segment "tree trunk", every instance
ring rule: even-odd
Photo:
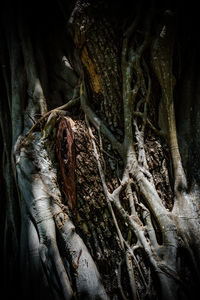
[[[198,43],[196,33],[199,21],[194,8],[189,8],[175,2],[173,6],[167,1],[161,4],[156,1],[136,1],[132,4],[110,1],[73,1],[69,3],[59,0],[42,7],[38,0],[28,3],[7,1],[3,4],[0,37],[1,42],[0,57],[1,62],[0,117],[1,171],[0,181],[1,241],[1,266],[4,274],[3,287],[7,299],[18,296],[22,299],[135,299],[199,299],[200,239],[199,204],[200,188],[200,159],[198,153],[200,142],[200,133],[198,126],[200,119],[200,108],[199,89],[200,83]],[[187,11],[187,25],[184,17]]]

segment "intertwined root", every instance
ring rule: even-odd
[[[150,34],[151,16],[145,23],[143,41],[139,46],[135,40],[138,17],[124,35],[124,40],[122,52],[121,67],[123,84],[122,99],[123,104],[124,136],[123,142],[119,142],[112,132],[90,107],[83,81],[80,90],[81,106],[85,114],[85,118],[107,204],[114,223],[124,257],[118,267],[118,283],[123,299],[127,297],[123,287],[122,270],[125,263],[129,278],[132,295],[135,300],[140,297],[141,289],[143,294],[151,294],[152,276],[154,272],[159,279],[163,299],[175,299],[177,286],[182,284],[178,272],[177,256],[179,244],[178,234],[184,248],[190,253],[191,261],[195,266],[196,260],[195,252],[199,249],[200,242],[198,237],[199,227],[197,208],[197,196],[189,193],[186,177],[182,164],[178,146],[173,98],[173,91],[175,84],[172,72],[173,64],[173,22],[168,21],[161,33],[151,45],[151,63],[162,92],[162,102],[167,115],[167,136],[173,164],[175,204],[171,212],[164,206],[161,197],[155,185],[155,179],[149,167],[148,156],[145,147],[145,134],[148,127],[156,136],[165,134],[154,126],[149,113],[152,92],[152,82],[150,66],[146,59],[145,53],[150,47]],[[11,88],[6,72],[4,72],[13,131],[12,138],[13,167],[21,201],[21,213],[31,224],[22,235],[26,240],[29,247],[27,261],[34,262],[36,271],[41,264],[55,299],[62,297],[70,299],[76,290],[78,297],[108,299],[95,264],[82,240],[76,232],[68,213],[68,209],[63,203],[57,178],[57,173],[54,154],[55,146],[51,141],[56,139],[55,132],[59,117],[66,110],[79,102],[79,98],[74,98],[66,104],[48,112],[46,102],[37,69],[31,42],[24,27],[19,23],[18,29],[21,43],[17,40],[18,36],[14,30],[8,41],[11,60]],[[118,176],[119,185],[111,191],[108,187],[102,165],[104,151],[102,141],[105,137],[109,140],[114,156],[119,155],[124,167],[122,177]],[[28,96],[24,118],[21,113],[24,109],[24,104],[21,100],[21,94],[28,85]],[[119,216],[127,228],[130,236],[125,237],[119,225]],[[100,143],[99,148],[90,124],[96,128]],[[26,249],[22,247],[22,266],[25,260],[24,253]],[[138,252],[144,260],[143,264],[138,261]],[[19,69],[26,79],[18,78]],[[137,281],[140,277],[142,288],[138,286]],[[59,235],[62,247],[57,244]],[[128,205],[128,209],[123,202],[124,197]],[[115,115],[114,122],[116,127],[117,116]],[[1,125],[6,133],[5,124]],[[40,120],[33,119],[39,115]],[[198,266],[195,273],[199,275]],[[11,163],[7,170],[11,171]],[[23,69],[22,56],[25,64]],[[10,154],[6,153],[8,161]],[[191,245],[195,246],[194,252]]]
[[[55,299],[72,299],[75,291],[80,299],[86,297],[89,299],[95,296],[99,299],[107,299],[107,295],[101,282],[101,278],[94,262],[83,241],[76,232],[73,224],[69,217],[69,210],[62,202],[61,193],[58,184],[56,167],[54,163],[55,148],[49,138],[51,135],[51,141],[54,134],[54,122],[44,127],[43,132],[37,132],[26,138],[26,143],[21,146],[18,158],[17,171],[19,186],[21,192],[23,205],[26,207],[26,212],[33,221],[39,242],[38,249],[33,250],[40,258],[44,272],[50,284],[52,293]],[[58,235],[62,247],[58,247]],[[33,249],[29,248],[30,256]],[[27,239],[33,239],[30,234]],[[53,116],[57,121],[57,115]],[[34,156],[34,160],[29,158]]]
[[[143,54],[149,44],[149,30],[151,21],[150,17],[146,24],[146,33],[142,45],[137,47],[130,45],[137,23],[137,19],[130,27],[125,35],[123,46],[122,55],[123,95],[124,127],[124,141],[120,143],[106,126],[91,109],[86,99],[86,93],[83,82],[81,89],[81,104],[86,116],[86,121],[93,146],[95,159],[96,158],[104,192],[110,212],[112,216],[124,255],[129,276],[133,298],[137,300],[138,294],[134,273],[133,262],[139,273],[141,278],[145,278],[134,253],[134,249],[142,248],[149,260],[149,273],[154,270],[159,278],[162,292],[161,293],[163,298],[176,298],[177,287],[176,282],[180,282],[177,266],[178,233],[177,230],[177,216],[170,212],[163,205],[159,194],[154,185],[154,179],[149,169],[145,147],[145,130],[148,125],[154,133],[163,135],[163,132],[157,130],[148,117],[149,102],[151,95],[151,78],[149,72],[149,68],[145,61]],[[173,43],[173,36],[169,36],[173,29],[166,27],[167,33],[167,37],[162,35],[157,38],[152,48],[152,65],[160,85],[168,122],[168,140],[170,147],[173,164],[175,181],[174,190],[177,202],[184,199],[183,191],[187,190],[187,184],[185,175],[183,169],[178,146],[173,103],[173,95],[174,81],[172,71]],[[113,150],[117,150],[124,163],[124,171],[118,187],[111,192],[109,192],[101,162],[103,158],[103,152],[97,150],[96,140],[91,130],[90,123],[109,140],[112,146]],[[113,208],[115,209],[136,237],[136,243],[133,245],[126,240],[120,230]],[[124,192],[129,202],[130,213],[124,208],[121,202],[121,193]],[[152,218],[155,218],[162,236],[162,243],[158,242],[158,238],[155,231],[155,227],[152,222]],[[151,283],[144,279],[143,283],[147,294],[149,291],[149,287]],[[121,284],[119,279],[119,286],[123,298],[126,298]],[[139,207],[143,217],[139,217],[137,207]],[[142,195],[142,203],[138,198],[138,194]],[[137,148],[137,152],[133,141],[136,140]],[[142,92],[142,98],[137,99]]]

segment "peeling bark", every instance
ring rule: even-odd
[[[57,136],[57,150],[58,158],[63,179],[64,180],[63,185],[64,191],[68,200],[68,202],[71,208],[75,211],[77,206],[76,202],[76,198],[75,175],[75,152],[74,137],[72,129],[72,124],[70,124],[70,120],[66,118],[62,118],[59,124],[59,126]]]
[[[186,299],[195,298],[199,283],[200,247],[199,197],[200,193],[198,148],[199,144],[199,99],[198,95],[199,73],[199,59],[195,68],[198,50],[191,24],[186,28],[182,19],[182,6],[169,10],[168,3],[160,4],[151,1],[147,4],[137,1],[130,6],[103,1],[77,1],[71,4],[56,1],[49,5],[49,15],[44,14],[45,9],[37,10],[36,6],[9,6],[10,2],[4,5],[0,33],[2,45],[0,52],[1,67],[0,112],[1,203],[1,226],[0,235],[3,242],[1,265],[4,270],[4,287],[8,299],[13,297],[12,293],[22,299],[144,299]],[[192,50],[185,42],[185,35],[192,40],[197,50]],[[195,59],[189,59],[192,52]]]

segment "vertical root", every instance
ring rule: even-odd
[[[175,193],[178,194],[182,191],[185,191],[187,188],[187,181],[183,167],[179,150],[177,134],[176,125],[174,106],[173,92],[175,83],[175,80],[172,72],[173,64],[174,33],[174,27],[173,20],[168,15],[168,19],[165,26],[166,31],[164,36],[159,36],[155,41],[152,48],[152,64],[156,75],[160,84],[162,91],[162,96],[165,108],[167,114],[168,126],[168,132],[169,144],[171,152],[175,180],[174,189]]]
[[[137,296],[137,288],[135,278],[133,267],[131,255],[127,252],[126,253],[126,257],[125,255],[126,261],[127,269],[129,277],[130,284],[133,300],[137,300],[138,299]]]

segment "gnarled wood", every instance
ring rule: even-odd
[[[199,290],[200,243],[199,200],[200,195],[198,150],[199,140],[198,124],[200,107],[198,94],[199,72],[198,48],[192,52],[186,41],[189,37],[196,48],[191,19],[186,25],[182,18],[182,7],[177,6],[177,11],[169,8],[169,3],[136,1],[129,5],[121,2],[80,0],[70,4],[61,0],[48,3],[49,13],[36,1],[18,7],[16,1],[12,6],[9,0],[4,6],[0,35],[3,46],[0,51],[1,68],[0,111],[1,204],[1,227],[0,234],[4,248],[1,252],[7,298],[13,298],[11,287],[15,296],[24,299],[135,299],[195,299],[195,292]],[[195,59],[190,60],[193,52]]]

